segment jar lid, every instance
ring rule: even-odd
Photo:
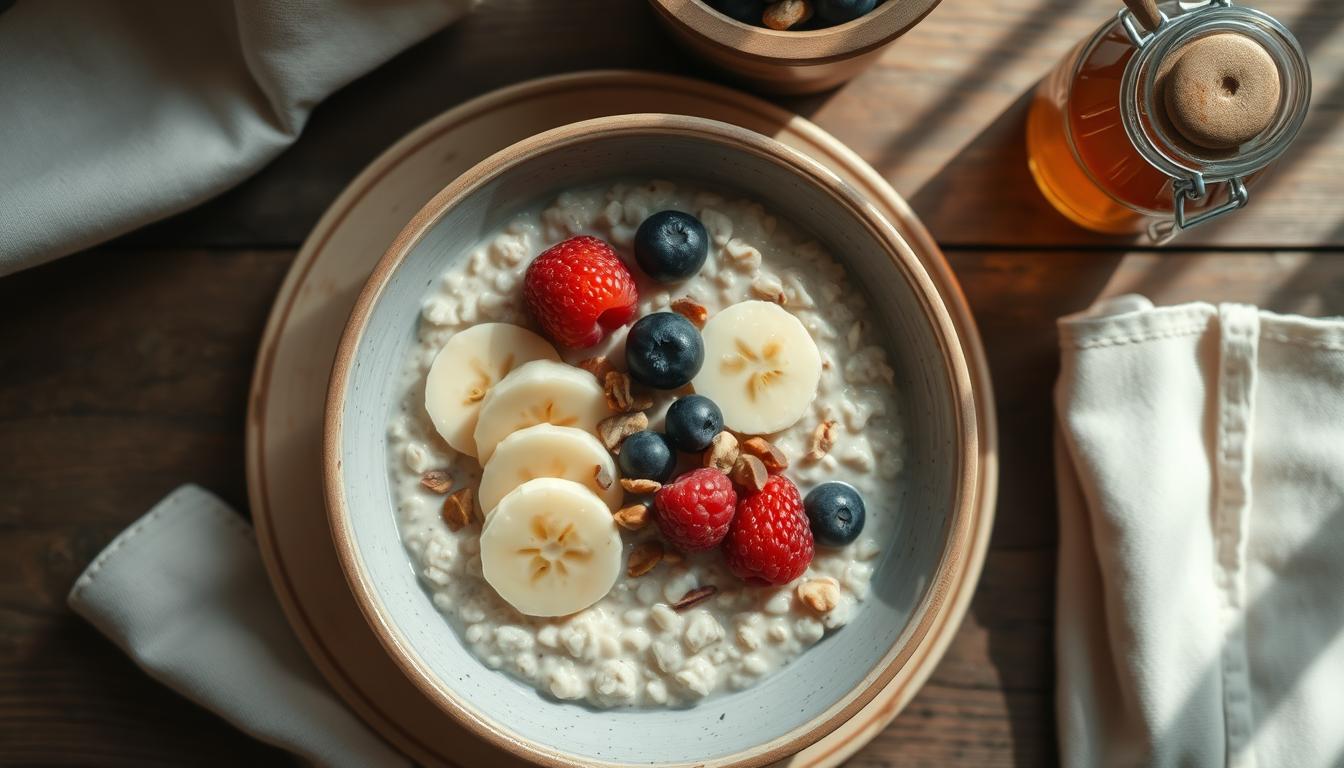
[[[1167,118],[1179,136],[1199,147],[1217,150],[1233,149],[1250,141],[1268,129],[1281,108],[1282,98],[1279,67],[1265,47],[1251,37],[1234,32],[1220,32],[1188,42],[1170,54],[1159,66],[1157,86],[1162,93]]]
[[[1310,75],[1304,51],[1292,34],[1270,15],[1244,6],[1232,6],[1215,1],[1161,20],[1158,28],[1144,36],[1123,13],[1121,18],[1137,49],[1125,66],[1120,91],[1120,117],[1128,137],[1147,162],[1174,179],[1191,181],[1201,195],[1203,184],[1242,178],[1267,166],[1291,144],[1305,118],[1310,95]]]

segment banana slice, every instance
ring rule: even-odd
[[[598,422],[610,415],[603,389],[592,374],[579,368],[548,360],[535,360],[518,367],[492,388],[482,404],[474,435],[478,458],[483,465],[488,462],[500,441],[513,432],[541,423],[572,427],[595,434]]]
[[[622,540],[612,514],[604,502],[582,485],[566,479],[538,478],[526,482],[506,495],[498,504],[480,539],[480,556],[485,579],[501,597],[523,614],[541,617],[565,616],[586,609],[608,593],[620,575],[623,556]]]
[[[478,492],[481,508],[488,518],[503,497],[524,482],[540,477],[562,478],[579,483],[602,499],[612,511],[619,509],[623,499],[623,490],[617,481],[617,470],[611,455],[596,437],[585,431],[572,427],[538,424],[513,433],[500,442],[483,471]]]
[[[774,303],[763,301],[745,301],[726,308],[709,319],[702,331],[705,353],[704,364],[692,383],[696,392],[713,400],[721,409],[726,427],[741,433],[758,435],[778,432],[794,424],[804,415],[816,393],[821,373],[821,357],[814,341],[798,319]]]
[[[425,407],[437,431],[453,449],[473,457],[477,455],[474,433],[482,402],[493,386],[515,368],[530,361],[541,359],[556,361],[560,359],[554,348],[537,334],[519,326],[502,323],[487,323],[474,326],[452,336],[435,357],[426,380]]]

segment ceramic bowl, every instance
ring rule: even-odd
[[[702,0],[648,0],[662,22],[687,50],[759,90],[784,94],[811,93],[833,88],[857,75],[879,58],[883,49],[925,17],[941,0],[886,0],[869,13],[853,21],[832,27],[802,31],[782,31],[741,23],[714,10]]]
[[[432,701],[479,736],[538,764],[558,766],[627,765],[755,766],[792,754],[839,726],[893,679],[917,686],[912,658],[931,627],[948,618],[947,588],[979,568],[967,542],[984,517],[986,435],[957,328],[922,265],[892,226],[830,170],[773,140],[728,124],[677,115],[628,115],[586,121],[540,134],[489,157],[439,193],[409,223],[377,264],[353,311],[337,352],[327,402],[323,456],[325,493],[336,549],[355,598],[392,659]],[[387,457],[387,427],[399,400],[394,376],[414,342],[423,299],[442,272],[510,216],[567,188],[623,178],[663,177],[748,196],[807,231],[841,259],[866,294],[897,374],[909,444],[896,544],[882,555],[873,577],[873,590],[851,622],[780,671],[745,691],[720,694],[691,708],[598,710],[551,700],[477,660],[431,603],[404,553],[395,520]]]

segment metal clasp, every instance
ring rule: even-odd
[[[1194,227],[1243,207],[1249,202],[1249,192],[1242,178],[1235,177],[1226,182],[1229,186],[1228,199],[1213,209],[1188,217],[1185,210],[1187,200],[1194,201],[1203,199],[1208,192],[1202,174],[1194,173],[1190,178],[1173,181],[1174,220],[1154,222],[1149,228],[1149,237],[1158,245],[1164,244],[1174,238],[1180,231]]]
[[[1159,11],[1160,22],[1157,29],[1152,32],[1147,32],[1140,26],[1132,12],[1125,8],[1118,11],[1118,19],[1132,45],[1139,49],[1145,45],[1168,23],[1169,19],[1164,12]]]

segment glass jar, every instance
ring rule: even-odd
[[[1161,22],[1154,31],[1144,31],[1126,9],[1078,45],[1040,84],[1029,110],[1027,132],[1029,167],[1043,194],[1059,211],[1080,226],[1103,233],[1147,233],[1154,242],[1164,242],[1179,232],[1246,205],[1252,187],[1293,141],[1305,117],[1310,96],[1310,75],[1304,51],[1291,33],[1270,15],[1222,0],[1200,3],[1161,3]],[[1255,71],[1228,69],[1239,74],[1210,82],[1213,95],[1200,104],[1169,98],[1178,77],[1187,78],[1197,58],[1213,65],[1199,72],[1206,79],[1224,64],[1217,57],[1231,34],[1236,54],[1249,43],[1264,51],[1252,59]],[[1238,120],[1247,111],[1246,100],[1260,98],[1252,107],[1263,112],[1254,135],[1236,137],[1236,145],[1210,147],[1198,121]],[[1265,88],[1245,88],[1237,98],[1240,75]],[[1277,77],[1277,93],[1267,96]]]

